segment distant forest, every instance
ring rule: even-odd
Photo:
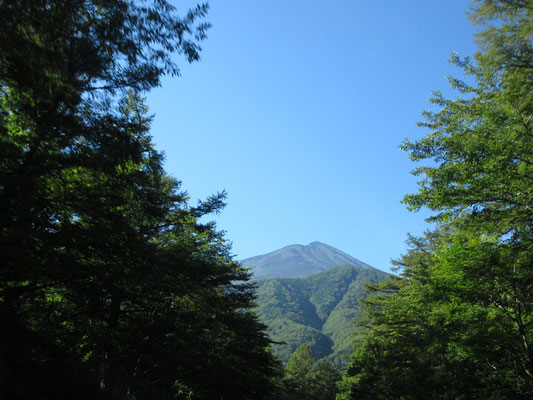
[[[354,338],[354,322],[360,316],[360,300],[366,297],[365,284],[374,283],[387,279],[388,274],[373,268],[364,268],[353,265],[342,265],[313,275],[296,279],[280,278],[270,278],[257,280],[257,313],[263,323],[268,326],[269,337],[275,342],[271,349],[282,362],[287,363],[296,350],[304,344],[308,346],[313,357],[319,360],[324,359],[332,363],[337,369],[343,369],[349,362],[349,356],[353,351],[352,343]]]
[[[0,399],[292,399],[330,400],[399,399],[533,399],[533,0],[473,0],[469,17],[478,27],[476,54],[464,58],[452,52],[451,61],[465,76],[448,80],[458,97],[452,100],[435,91],[421,125],[428,133],[418,141],[405,140],[401,146],[417,164],[412,173],[420,178],[418,190],[402,199],[409,210],[430,209],[437,228],[420,237],[408,237],[409,250],[395,261],[398,274],[378,283],[368,283],[353,331],[353,349],[347,368],[339,370],[331,360],[316,361],[309,342],[298,347],[283,366],[272,350],[275,345],[255,312],[257,287],[250,279],[250,273],[232,258],[228,240],[204,217],[223,210],[226,193],[218,193],[192,206],[177,179],[168,175],[150,137],[151,118],[143,97],[167,75],[179,75],[178,62],[196,62],[209,27],[207,5],[200,5],[181,16],[167,0],[0,0]]]

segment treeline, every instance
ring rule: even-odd
[[[252,310],[256,296],[247,272],[231,258],[229,247],[222,234],[202,217],[222,210],[225,194],[216,194],[193,207],[177,181],[164,172],[161,154],[154,149],[149,132],[151,120],[142,95],[158,85],[163,74],[178,75],[177,55],[189,62],[196,61],[207,29],[206,6],[199,6],[180,17],[167,1],[89,0],[1,0],[0,15],[0,397],[7,399],[284,399],[524,399],[533,397],[533,154],[532,112],[533,36],[533,0],[474,0],[470,18],[482,27],[477,37],[479,49],[473,59],[452,56],[452,62],[465,71],[466,81],[449,78],[460,97],[450,101],[437,91],[432,100],[436,110],[425,112],[426,137],[402,144],[414,161],[426,162],[413,173],[422,177],[419,191],[403,199],[412,210],[428,207],[439,227],[421,238],[409,237],[410,250],[396,262],[401,276],[371,286],[357,336],[355,353],[344,377],[327,362],[316,363],[306,345],[293,354],[284,371],[268,349],[271,343]]]

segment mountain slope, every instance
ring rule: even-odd
[[[373,268],[354,265],[342,265],[314,275],[295,279],[285,278],[268,278],[257,281],[258,308],[257,312],[262,322],[269,326],[269,335],[273,341],[286,343],[274,346],[274,352],[285,362],[301,344],[308,343],[315,358],[328,358],[340,367],[345,365],[344,355],[352,354],[353,321],[356,319],[359,306],[358,299],[365,296],[364,285],[368,282],[376,282],[387,278],[388,274]]]
[[[308,276],[327,270],[327,269],[341,265],[349,264],[358,266],[362,268],[374,268],[357,259],[331,246],[316,241],[306,245],[291,245],[269,253],[242,260],[241,263],[246,267],[252,268],[253,278],[258,279],[270,277],[293,278]]]

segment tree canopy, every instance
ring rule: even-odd
[[[266,349],[270,342],[251,308],[255,297],[248,272],[232,259],[228,242],[204,217],[224,208],[224,192],[191,206],[178,180],[165,174],[162,154],[155,150],[149,134],[151,120],[141,95],[158,84],[163,74],[179,74],[175,53],[190,61],[199,60],[200,44],[209,25],[204,20],[208,6],[200,5],[180,17],[172,5],[165,1],[90,0],[78,1],[40,0],[0,1],[0,209],[0,254],[0,313],[3,321],[0,331],[0,396],[7,398],[94,398],[133,399],[172,398],[203,399],[234,398],[259,399],[267,396],[277,363]]]
[[[329,360],[321,360],[317,362],[313,356],[309,345],[303,344],[292,354],[285,369],[283,378],[277,380],[277,389],[272,399],[279,400],[288,399],[317,400],[334,400],[338,392],[337,383],[341,378],[341,374]]]
[[[407,195],[403,200],[411,211],[426,207],[435,212],[429,221],[439,222],[439,228],[419,238],[409,237],[410,250],[397,261],[402,276],[369,288],[374,293],[366,302],[362,324],[365,328],[344,383],[343,398],[372,399],[512,399],[533,397],[533,148],[532,116],[533,32],[533,1],[479,0],[472,3],[470,19],[482,27],[476,37],[479,49],[472,59],[452,54],[451,62],[464,70],[465,79],[449,78],[450,85],[460,93],[457,99],[448,99],[436,91],[431,100],[436,110],[423,112],[425,120],[419,125],[430,132],[421,139],[404,141],[402,148],[410,153],[411,160],[423,163],[413,173],[422,177],[417,193]]]

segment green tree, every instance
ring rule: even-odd
[[[202,21],[208,6],[198,6],[180,19],[171,5],[165,1],[11,1],[0,2],[3,26],[0,30],[0,209],[0,253],[4,256],[0,269],[0,312],[3,322],[0,332],[0,395],[6,398],[129,398],[260,399],[268,395],[275,366],[274,358],[266,349],[270,342],[251,309],[255,296],[248,273],[231,259],[229,246],[214,224],[200,221],[204,216],[223,209],[224,192],[191,207],[177,180],[167,175],[162,167],[163,157],[153,147],[149,133],[151,120],[141,94],[159,84],[162,75],[179,73],[172,53],[183,54],[188,61],[196,60],[208,25]]]
[[[340,371],[336,368],[330,360],[319,360],[314,367],[312,382],[313,398],[320,400],[335,400],[338,392],[339,392],[338,383],[342,378]]]
[[[313,400],[334,400],[338,391],[337,387],[337,383],[341,378],[341,374],[333,365],[330,361],[322,360],[317,362],[313,356],[309,345],[305,344],[299,347],[291,356],[285,370],[285,376],[283,379],[283,398],[293,398]]]
[[[423,206],[439,212],[431,219],[452,223],[459,231],[453,245],[438,255],[443,284],[451,279],[459,285],[470,286],[470,291],[462,289],[456,294],[461,300],[499,309],[513,326],[512,336],[520,339],[508,349],[518,364],[514,371],[520,378],[520,386],[533,388],[533,252],[533,136],[532,132],[533,90],[533,1],[475,1],[470,16],[474,23],[483,24],[484,28],[477,34],[478,51],[473,62],[453,56],[451,61],[462,67],[476,84],[470,85],[456,79],[450,79],[452,86],[464,96],[456,100],[446,100],[438,92],[432,100],[441,110],[437,112],[425,112],[426,122],[421,125],[432,130],[427,136],[416,142],[406,141],[403,146],[415,161],[432,159],[437,165],[421,167],[415,170],[415,175],[424,175],[419,192],[406,196],[404,200],[410,208],[416,210]]]
[[[303,344],[292,354],[290,358],[286,367],[286,372],[289,377],[293,377],[297,379],[302,380],[309,376],[312,371],[314,365],[316,361],[311,352],[309,345]]]
[[[410,158],[415,161],[432,160],[437,162],[414,169],[414,174],[423,176],[418,193],[406,195],[404,201],[411,210],[418,210],[424,206],[439,213],[429,219],[434,221],[461,220],[463,227],[516,240],[528,239],[531,233],[533,170],[533,143],[531,114],[533,105],[532,90],[533,50],[530,42],[533,31],[533,1],[490,1],[475,1],[470,16],[475,23],[486,24],[477,36],[479,48],[474,61],[468,59],[462,60],[454,53],[450,62],[462,68],[467,76],[476,83],[470,85],[457,79],[449,78],[451,85],[463,96],[455,100],[446,100],[440,92],[435,92],[431,102],[441,109],[436,112],[424,111],[425,121],[420,126],[429,128],[431,132],[418,141],[405,141],[402,147],[410,153]]]
[[[409,251],[395,263],[402,268],[402,276],[369,287],[372,294],[363,302],[364,313],[359,325],[364,328],[346,378],[343,383],[343,398],[372,399],[423,399],[427,398],[444,399],[487,399],[518,398],[524,394],[512,350],[520,344],[511,322],[497,307],[475,301],[471,296],[460,298],[457,294],[466,287],[472,287],[473,282],[464,280],[445,269],[439,256],[440,249],[446,249],[446,253],[456,246],[457,238],[447,229],[441,229],[434,232],[428,232],[421,238],[409,237]]]
[[[431,100],[438,110],[424,112],[426,121],[420,124],[431,131],[419,141],[404,141],[403,147],[414,161],[429,161],[413,171],[421,177],[419,192],[405,196],[404,201],[412,211],[425,207],[437,213],[429,219],[443,224],[443,230],[420,238],[410,238],[411,250],[398,261],[403,276],[371,288],[376,293],[367,300],[364,321],[366,329],[344,383],[344,398],[410,399],[435,398],[503,399],[528,398],[533,395],[533,251],[533,193],[532,76],[533,3],[529,1],[483,0],[473,2],[470,18],[482,27],[476,38],[479,48],[472,61],[452,55],[452,62],[463,69],[470,83],[450,77],[451,86],[459,92],[460,98],[449,100],[437,91]]]

